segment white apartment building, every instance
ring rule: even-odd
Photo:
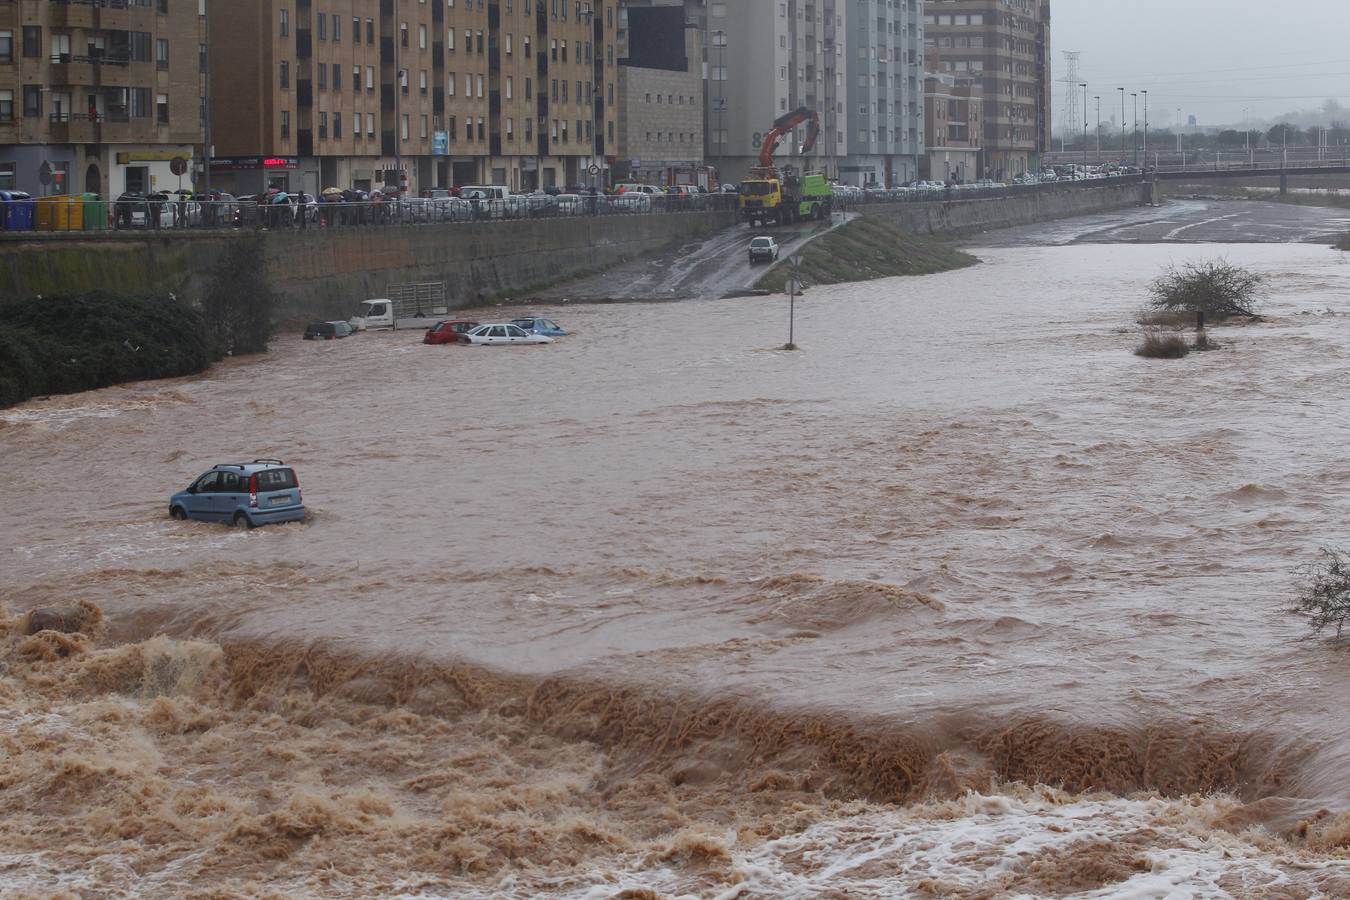
[[[846,82],[847,135],[850,151],[840,166],[841,178],[851,184],[893,186],[919,177],[920,163],[924,156],[923,47],[923,0],[841,0],[839,6],[846,22],[841,30],[850,73]]]

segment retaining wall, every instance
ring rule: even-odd
[[[734,211],[389,227],[265,232],[264,249],[269,279],[282,299],[277,317],[280,324],[292,325],[310,320],[346,317],[360,300],[385,295],[391,283],[445,280],[452,307],[465,308],[494,299],[517,296],[550,283],[602,269],[671,245],[704,237],[736,224]],[[52,234],[34,240],[12,236],[0,241],[0,295],[25,297],[98,288],[135,293],[170,293],[191,301],[201,292],[222,250],[238,236],[232,233],[179,232],[170,234]]]
[[[1142,195],[1142,178],[1124,178],[1110,183],[1015,189],[1009,195],[991,198],[864,205],[859,210],[865,215],[883,218],[905,231],[918,234],[960,234],[1028,224],[1035,222],[1097,213],[1140,205]]]

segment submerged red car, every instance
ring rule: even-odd
[[[467,320],[442,320],[433,325],[426,333],[423,343],[430,344],[451,344],[456,343],[460,334],[466,333],[479,325],[477,321]]]

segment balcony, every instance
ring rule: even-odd
[[[104,56],[78,56],[62,54],[51,58],[51,65],[49,75],[51,85],[60,87],[67,86],[93,86],[102,84],[104,80],[103,68],[110,67],[115,68],[123,79],[129,67],[128,61]]]
[[[131,6],[127,0],[49,0],[51,26],[55,28],[79,28],[105,30],[155,31],[155,9],[151,6]]]

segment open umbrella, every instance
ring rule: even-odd
[[[337,195],[341,195],[343,191],[335,187],[328,187],[322,190],[322,195],[328,196]]]

